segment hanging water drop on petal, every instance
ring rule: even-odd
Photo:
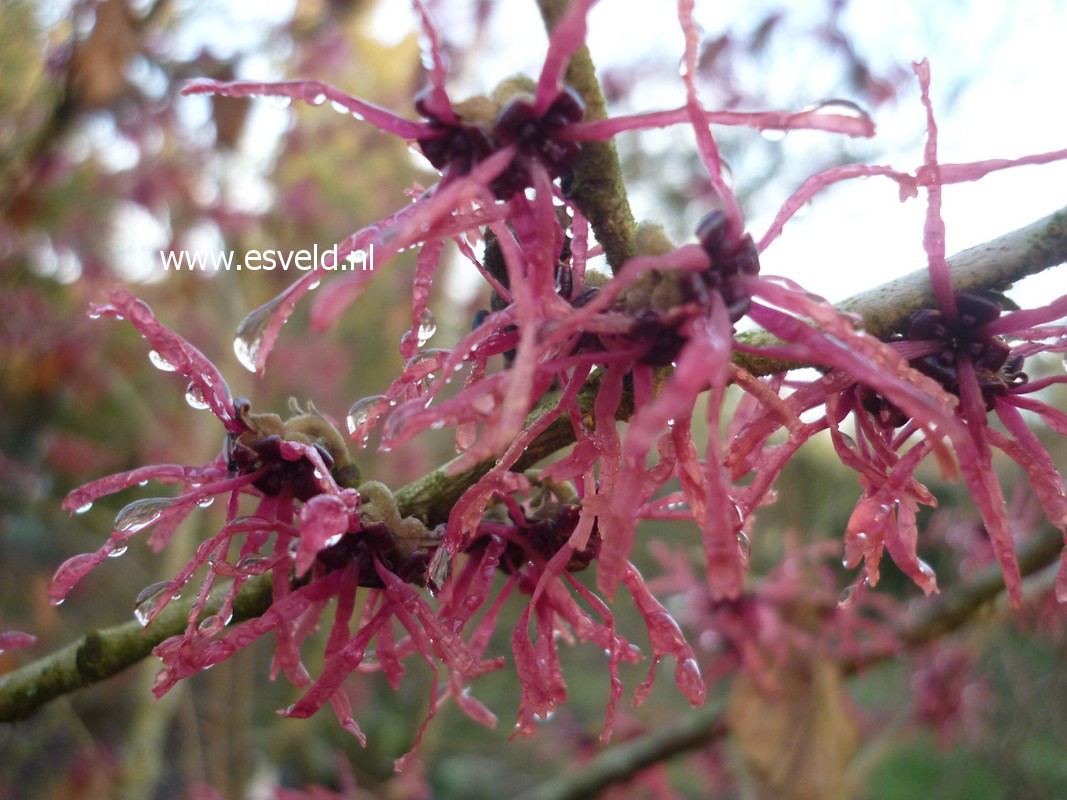
[[[208,496],[201,498],[196,501],[197,506],[201,508],[205,508],[209,507],[213,504],[215,500],[214,496]]]
[[[199,410],[209,409],[209,405],[204,398],[203,392],[199,385],[191,382],[187,387],[185,394],[185,398],[188,405],[193,408]]]
[[[737,531],[736,538],[739,550],[739,551],[743,559],[748,560],[751,554],[751,544],[747,534],[742,531]]]
[[[79,515],[87,513],[93,506],[93,502],[90,501],[76,509],[74,513]]]
[[[136,533],[159,520],[163,513],[174,505],[174,500],[170,498],[146,498],[129,503],[116,515],[113,525],[113,531],[124,533]]]
[[[138,623],[143,627],[147,626],[158,608],[165,602],[170,599],[170,593],[172,586],[169,580],[151,584],[140,591],[135,601],[134,616]]]
[[[429,308],[425,308],[420,317],[417,332],[418,344],[421,348],[435,333],[437,329],[437,324],[434,316]]]
[[[159,354],[156,350],[149,350],[148,356],[151,363],[158,369],[165,372],[172,372],[176,371],[176,367]]]
[[[349,434],[355,439],[360,440],[365,438],[367,434],[366,428],[371,415],[376,406],[385,399],[385,395],[372,395],[356,401],[349,409],[346,419],[346,423]]]
[[[107,554],[109,558],[116,558],[120,557],[126,553],[128,549],[127,545],[122,545],[112,550]]]
[[[236,357],[243,367],[252,372],[257,372],[256,359],[262,344],[265,333],[277,308],[284,301],[285,295],[280,295],[274,299],[251,312],[239,325],[235,337],[233,346]]]
[[[815,112],[821,114],[845,116],[863,120],[871,120],[870,114],[862,107],[856,103],[846,99],[832,98],[819,101],[803,109],[803,112]]]
[[[217,615],[209,615],[200,622],[197,627],[197,632],[205,636],[212,636],[220,632],[226,626],[226,621],[221,617]]]
[[[441,590],[452,573],[453,565],[452,555],[448,548],[443,546],[437,548],[427,568],[427,589],[435,596]]]
[[[236,567],[243,572],[253,574],[258,574],[265,572],[271,560],[269,557],[259,553],[252,553],[242,556],[237,562]]]
[[[860,583],[854,583],[846,587],[841,593],[838,600],[838,606],[842,608],[851,607],[859,597]]]
[[[320,92],[312,97],[307,101],[310,105],[315,106],[320,106],[324,104],[327,98],[325,94]]]

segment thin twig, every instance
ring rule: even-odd
[[[727,729],[723,716],[723,703],[710,704],[687,715],[671,725],[659,727],[649,734],[626,742],[603,751],[590,760],[579,765],[575,771],[562,774],[548,780],[520,796],[519,800],[588,800],[613,785],[627,780],[648,767],[677,755],[706,745],[725,734]]]

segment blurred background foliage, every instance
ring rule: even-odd
[[[204,0],[0,1],[0,628],[30,630],[41,639],[36,649],[0,654],[1,674],[90,630],[129,619],[139,589],[172,573],[223,514],[219,508],[189,519],[166,554],[138,546],[87,579],[61,609],[48,606],[44,590],[57,563],[102,541],[117,510],[138,495],[127,491],[72,519],[58,507],[65,492],[97,476],[152,462],[204,463],[217,453],[223,431],[208,415],[185,404],[181,379],[155,371],[137,334],[126,325],[89,321],[84,309],[118,281],[133,286],[162,320],[201,348],[258,410],[283,410],[287,397],[310,400],[338,420],[358,397],[380,393],[402,366],[396,344],[410,324],[411,253],[387,264],[351,314],[322,335],[308,329],[305,304],[285,329],[263,381],[240,369],[231,351],[232,331],[247,311],[271,298],[293,278],[282,273],[165,274],[158,250],[220,250],[325,248],[402,204],[405,189],[434,179],[404,145],[325,107],[274,108],[267,102],[177,97],[183,79],[196,76],[317,78],[407,115],[424,78],[415,33],[381,35],[384,0],[307,0],[261,9]],[[508,668],[481,679],[474,690],[502,719],[496,730],[484,730],[446,703],[428,730],[418,763],[396,776],[392,761],[408,749],[425,711],[429,673],[414,664],[397,694],[376,674],[347,684],[370,746],[364,751],[325,714],[304,722],[275,715],[296,698],[292,687],[268,681],[269,651],[260,644],[151,702],[152,662],[47,706],[31,720],[0,728],[0,798],[88,798],[271,797],[284,786],[322,797],[492,798],[515,794],[594,755],[608,691],[602,654],[590,647],[563,648],[571,701],[530,740],[507,740],[519,693]],[[1067,654],[1062,612],[1049,605],[1046,584],[1018,615],[991,610],[965,632],[902,661],[882,664],[817,699],[815,712],[834,729],[820,742],[843,756],[842,785],[857,799],[1063,797],[1066,685],[1057,678]],[[701,59],[706,103],[725,107],[803,104],[802,85],[754,81],[754,64],[799,37],[821,60],[827,92],[853,98],[875,111],[893,100],[908,75],[906,63],[867,64],[841,25],[847,2],[812,2],[796,14],[769,5],[750,23],[708,33]],[[841,538],[857,487],[823,442],[806,447],[780,479],[780,501],[762,511],[752,537],[754,582],[802,546]],[[708,190],[687,133],[682,129],[628,138],[621,147],[638,208],[663,220],[681,238],[704,211]],[[727,741],[651,769],[608,797],[757,797],[769,787],[744,766],[762,756],[743,742]],[[729,130],[721,138],[745,204],[763,210],[769,190],[841,161],[877,157],[876,143],[817,143],[798,158],[773,141]],[[699,653],[722,653],[695,583],[670,583],[669,558],[699,561],[696,529],[682,523],[645,528],[641,566],[683,621]],[[957,486],[937,487],[958,500],[931,517],[923,553],[947,583],[991,560],[983,533]],[[489,32],[515,4],[438,3],[444,23],[463,30],[449,49],[457,84],[484,82],[477,59],[495,54]],[[677,88],[676,55],[667,52],[604,70],[605,93],[618,109],[666,107]],[[430,300],[440,327],[430,346],[453,342],[488,298],[456,258]],[[369,448],[358,457],[364,474],[400,486],[450,457],[451,443],[443,432],[384,455]],[[617,742],[677,720],[687,710],[666,669],[644,708],[620,708]],[[837,594],[848,582],[831,547],[819,570],[799,578]],[[879,592],[902,603],[916,600],[915,588],[888,564]],[[820,780],[790,773],[779,797],[801,797]],[[641,623],[619,602],[619,627],[641,645]],[[1040,524],[1023,489],[1014,501],[1024,524]],[[808,747],[782,730],[762,747]],[[644,676],[640,664],[622,672],[629,693]],[[820,760],[806,752],[798,772],[822,769]],[[505,621],[518,618],[518,600],[504,610]],[[725,697],[730,682],[721,680],[712,695]],[[493,649],[509,652],[503,634]]]

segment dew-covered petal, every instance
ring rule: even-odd
[[[820,112],[817,108],[798,112],[776,111],[741,112],[735,111],[703,111],[705,123],[749,127],[760,131],[818,130],[855,137],[870,137],[874,135],[875,127],[870,117]],[[692,121],[686,106],[677,109],[622,115],[603,120],[593,120],[571,124],[561,130],[558,136],[573,141],[605,141],[625,131],[656,129]]]
[[[928,60],[924,59],[912,65],[920,84],[922,103],[926,111],[927,123],[927,135],[924,151],[924,170],[933,177],[925,184],[927,192],[927,209],[923,235],[923,246],[928,258],[929,273],[934,295],[939,306],[950,320],[956,319],[956,303],[949,266],[946,259],[945,244],[945,225],[940,213],[942,193],[937,156],[937,141],[938,133],[929,92],[930,82],[930,72]]]
[[[697,63],[701,38],[701,30],[693,18],[694,0],[678,0],[678,15],[685,39],[685,54],[683,59],[681,73],[686,86],[687,96],[686,109],[696,136],[699,153],[708,173],[709,178],[721,202],[733,235],[739,238],[744,227],[741,211],[736,199],[724,177],[719,149],[706,119],[704,109],[700,103],[696,86]]]
[[[414,140],[426,134],[427,124],[406,119],[374,104],[349,95],[327,84],[313,80],[292,80],[273,82],[233,81],[226,82],[207,79],[189,80],[182,89],[182,95],[207,94],[238,98],[263,96],[284,97],[307,102],[314,105],[321,105],[320,96],[384,131],[408,140]]]
[[[426,110],[442,123],[456,123],[458,119],[449,100],[445,85],[448,64],[444,52],[440,33],[423,0],[413,0],[413,5],[418,17],[421,30],[420,43],[423,65],[430,73],[431,83],[431,92],[426,101]]]
[[[47,591],[50,603],[54,605],[60,605],[76,584],[89,572],[107,559],[107,553],[95,552],[76,555],[68,559],[59,566],[54,575]]]
[[[1062,477],[1048,452],[1026,424],[1017,410],[1008,404],[998,403],[996,409],[998,417],[1014,438],[1010,438],[991,428],[986,433],[991,444],[1004,452],[1023,468],[1029,477],[1030,485],[1050,522],[1062,530],[1067,531],[1067,490]]]
[[[635,694],[635,704],[639,704],[650,692],[654,681],[656,664],[665,654],[675,658],[680,669],[676,669],[675,677],[679,688],[694,707],[702,705],[706,698],[707,687],[700,674],[693,651],[675,620],[651,593],[637,569],[631,563],[625,571],[622,579],[633,598],[634,602],[648,629],[654,656],[652,665],[644,683],[640,686]]]
[[[228,387],[220,372],[208,358],[191,344],[158,321],[149,306],[126,289],[120,287],[110,292],[108,305],[94,305],[91,316],[109,315],[126,318],[146,338],[154,351],[180,374],[198,388],[204,401],[217,417],[225,423],[228,430],[239,432],[245,428],[234,414],[232,397]]]
[[[761,253],[780,235],[786,222],[808,203],[821,190],[835,183],[845,180],[875,176],[886,177],[898,183],[901,199],[917,196],[917,181],[913,176],[886,166],[878,166],[862,164],[849,164],[828,169],[806,178],[801,185],[782,205],[768,229],[758,242],[758,248]]]
[[[97,499],[152,480],[166,485],[195,479],[199,482],[225,477],[225,473],[212,467],[190,467],[174,464],[162,464],[142,467],[101,478],[86,484],[70,492],[63,501],[62,506],[67,511],[76,513],[90,505]]]

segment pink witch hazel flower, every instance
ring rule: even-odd
[[[936,423],[955,452],[959,470],[984,521],[1013,606],[1021,603],[1021,578],[1016,560],[1013,535],[1000,485],[992,464],[992,448],[1001,450],[1022,467],[1050,522],[1067,533],[1067,490],[1054,462],[1022,417],[1021,411],[1034,412],[1058,433],[1067,433],[1067,414],[1027,395],[1065,379],[1064,375],[1031,382],[1024,369],[1026,359],[1039,353],[1063,351],[1067,295],[1039,308],[1003,313],[1002,296],[952,289],[952,277],[945,256],[944,224],[940,215],[942,185],[975,180],[995,170],[1067,158],[1067,149],[1013,160],[996,160],[964,164],[940,164],[937,159],[937,130],[929,97],[930,69],[925,61],[914,65],[928,117],[925,163],[912,175],[884,167],[845,165],[813,177],[788,201],[762,242],[766,245],[781,229],[781,223],[818,189],[838,180],[865,175],[882,175],[899,183],[902,200],[924,187],[929,195],[924,240],[936,307],[913,312],[886,343],[917,372],[933,381],[930,397],[951,397],[953,424]],[[788,401],[794,415],[826,402],[825,421],[840,459],[859,473],[864,491],[846,529],[845,566],[865,565],[863,576],[853,589],[877,583],[882,550],[927,593],[937,590],[933,570],[918,558],[916,516],[919,505],[937,505],[929,491],[912,476],[924,457],[934,452],[947,474],[957,471],[950,454],[928,436],[904,449],[922,429],[929,431],[934,420],[902,409],[860,375],[831,371],[817,385],[799,390]],[[730,457],[736,459],[776,425],[760,421],[739,438],[747,443]],[[1067,549],[1055,587],[1058,600],[1067,603]],[[839,425],[851,412],[855,422],[855,439],[842,432]],[[1003,432],[988,425],[991,411],[1004,427]]]
[[[194,407],[211,409],[227,429],[226,448],[213,462],[203,467],[164,465],[144,467],[95,481],[72,492],[63,503],[69,511],[83,511],[98,498],[150,480],[181,485],[178,497],[135,500],[118,513],[110,539],[95,552],[73,557],[58,569],[48,593],[53,603],[60,604],[76,583],[95,567],[126,550],[131,536],[155,526],[152,544],[161,548],[187,513],[224,496],[227,521],[217,533],[201,542],[192,558],[169,580],[146,588],[137,599],[134,617],[147,628],[200,571],[204,572],[184,633],[163,641],[154,651],[165,664],[156,681],[154,692],[161,695],[181,679],[225,659],[269,631],[277,637],[273,673],[281,672],[309,693],[285,713],[304,717],[329,701],[342,726],[363,740],[340,682],[360,666],[367,643],[377,640],[376,665],[395,685],[403,672],[402,659],[417,653],[436,671],[438,661],[450,672],[449,690],[461,707],[477,720],[491,724],[494,716],[466,692],[465,681],[502,664],[479,658],[489,636],[483,633],[481,646],[469,646],[459,638],[460,630],[486,597],[484,582],[494,571],[482,569],[473,600],[461,591],[453,593],[462,607],[449,618],[439,617],[413,586],[435,585],[427,569],[439,537],[418,520],[400,517],[390,490],[374,481],[359,484],[359,470],[349,457],[343,437],[310,403],[303,409],[293,400],[288,420],[270,413],[253,413],[247,400],[233,399],[216,368],[192,345],[160,324],[147,305],[122,288],[112,292],[109,303],[93,306],[91,315],[128,319],[152,345],[152,360],[161,370],[177,372],[190,381],[189,396]],[[238,592],[251,578],[271,572],[272,604],[261,617],[228,630]],[[326,649],[326,665],[320,678],[313,682],[300,658],[300,648],[333,598],[337,601]],[[370,590],[355,637],[349,630],[359,586]],[[217,611],[204,616],[213,594],[222,594]],[[394,639],[394,622],[406,632],[406,639]],[[474,558],[467,569],[476,572],[484,558]],[[10,647],[31,643],[10,635]],[[249,513],[242,513],[242,500],[255,504]],[[435,680],[430,715],[437,705]]]
[[[717,397],[730,379],[731,327],[760,292],[775,302],[792,294],[758,277],[758,257],[721,173],[711,122],[778,130],[804,127],[865,136],[874,132],[868,117],[808,111],[798,113],[709,113],[701,107],[693,85],[697,41],[689,7],[680,9],[687,36],[687,104],[678,110],[584,123],[580,100],[560,82],[566,63],[584,37],[589,1],[574,3],[552,33],[540,79],[524,89],[521,81],[507,82],[496,96],[454,105],[449,101],[439,40],[422,3],[415,2],[429,45],[431,86],[415,103],[425,122],[413,122],[316,82],[249,83],[192,82],[185,92],[242,96],[271,94],[322,104],[327,100],[386,131],[416,141],[443,178],[403,210],[354,234],[341,245],[342,254],[373,243],[384,256],[420,245],[410,332],[400,346],[409,368],[387,394],[361,400],[350,413],[349,429],[360,442],[376,419],[386,414],[383,447],[389,448],[431,427],[455,426],[462,457],[452,466],[458,470],[489,457],[498,457],[496,467],[457,504],[449,528],[449,550],[457,553],[474,531],[496,484],[533,437],[564,412],[573,414],[577,392],[596,366],[604,369],[599,403],[605,420],[614,418],[626,378],[640,407],[624,454],[607,430],[577,432],[592,445],[556,467],[554,478],[582,476],[605,454],[612,465],[583,500],[577,546],[617,484],[633,490],[629,496],[647,499],[657,486],[643,486],[643,456],[670,418],[690,416],[696,396],[710,386]],[[618,276],[600,288],[585,281],[585,264],[590,252],[587,221],[555,182],[578,152],[575,142],[609,139],[620,131],[684,122],[694,125],[712,181],[727,204],[725,212],[710,217],[700,231],[701,245],[664,248],[653,234],[644,254],[618,267]],[[426,327],[426,299],[444,242],[451,238],[484,275],[503,303],[451,352],[419,353],[420,330]],[[720,469],[699,464],[683,421],[678,423],[677,470],[706,535],[709,570],[725,595],[738,593],[742,570],[736,533],[749,508],[738,514]],[[241,324],[235,348],[244,365],[261,370],[271,345],[297,299],[320,279],[310,274]],[[612,535],[601,556],[598,584],[611,595],[622,576],[632,541],[633,514],[603,508],[612,517]],[[313,308],[313,325],[326,326],[357,294],[369,275],[362,273],[336,281]],[[539,399],[554,385],[563,386],[563,403],[524,431],[525,419]],[[454,371],[467,365],[471,371],[465,389],[451,399],[432,404]],[[680,366],[656,404],[651,405],[654,370],[677,359]],[[903,382],[886,381],[883,388],[903,403],[929,404],[924,394]],[[495,269],[474,252],[484,226],[492,234],[501,262]],[[850,348],[825,338],[832,364],[863,367]],[[486,358],[507,353],[511,368],[487,375]],[[792,323],[788,300],[783,312],[760,305],[762,315]],[[710,377],[702,365],[710,348],[719,372]],[[446,375],[424,387],[431,371],[439,369]],[[867,369],[877,384],[883,365]],[[897,372],[909,374],[904,361],[896,359]],[[664,469],[664,482],[676,473]]]

